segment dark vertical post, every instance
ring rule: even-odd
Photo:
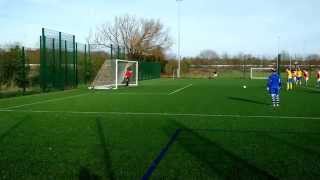
[[[123,59],[126,59],[126,49],[127,48],[123,47]]]
[[[64,53],[65,59],[64,57],[65,69],[65,79],[64,88],[65,90],[66,86],[68,86],[68,61],[67,52],[68,54],[67,47],[67,40],[64,40],[64,51],[65,49]]]
[[[63,77],[62,74],[63,73],[62,70],[62,36],[60,31],[59,33],[59,62],[58,60],[59,65],[59,69],[57,77],[58,79],[59,85],[59,89],[62,89],[63,84],[63,80],[64,81],[62,77]]]
[[[73,34],[73,74],[72,81],[73,81],[72,83],[73,87],[76,87],[77,83],[75,82],[77,81],[76,74],[77,74],[76,71],[76,48],[75,37]]]
[[[25,94],[26,90],[26,82],[27,84],[26,75],[26,67],[25,63],[26,65],[25,54],[25,49],[26,48],[22,47],[22,52],[21,57],[22,69],[23,67],[22,72],[22,81],[23,95]]]
[[[277,63],[277,71],[278,75],[280,75],[280,71],[281,59],[281,54],[278,54]]]
[[[52,45],[53,51],[52,49],[53,53],[53,61],[52,63],[53,67],[52,82],[53,87],[57,86],[56,85],[56,78],[57,80],[56,73],[57,75],[56,68],[56,63],[57,65],[56,60],[55,53],[56,55],[55,46],[55,40],[53,37],[52,41]]]
[[[111,44],[110,46],[111,50],[110,55],[111,53],[111,60],[113,60],[113,45]]]
[[[87,76],[88,72],[87,65],[88,65],[87,62],[87,44],[85,44],[85,47],[84,52],[85,50],[84,55],[84,80],[85,82],[83,83],[87,84]]]
[[[43,85],[42,83],[43,79],[42,75],[43,77],[43,66],[42,68],[43,60],[43,49],[42,34],[40,37],[40,67],[39,71],[40,77],[40,89],[44,90],[43,89]]]
[[[88,66],[89,64],[88,71],[88,81],[92,80],[91,79],[92,73],[92,67],[91,62],[92,64],[91,60],[92,62],[91,57],[91,46],[89,43],[88,48]]]
[[[42,44],[41,49],[42,49],[41,52],[41,60],[40,67],[41,79],[40,77],[41,81],[42,91],[45,91],[47,87],[47,83],[46,85],[47,77],[46,79],[47,73],[46,56],[46,39],[45,35],[44,28],[42,28],[42,38],[40,38],[41,40],[41,46]]]
[[[118,44],[117,49],[117,59],[120,59],[120,46]]]
[[[76,75],[75,74],[76,80],[76,85],[77,87],[79,83],[78,76],[78,43],[76,43],[76,50],[75,48],[76,54],[75,52],[76,56],[76,67],[75,71]]]

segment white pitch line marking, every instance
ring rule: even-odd
[[[4,109],[0,109],[0,112],[12,112],[33,113],[55,113],[68,114],[89,115],[111,115],[109,114],[118,115],[132,115],[141,116],[139,115],[146,116],[144,115],[153,116],[174,116],[205,117],[219,117],[240,118],[257,118],[261,119],[265,118],[270,119],[303,119],[316,120],[320,120],[320,117],[315,117],[295,116],[277,116],[257,115],[243,115],[229,114],[231,115],[225,114],[195,114],[185,113],[187,114],[181,113],[160,113],[154,112],[156,113],[135,112],[98,112],[72,111],[57,111],[37,110],[20,110]]]
[[[76,89],[72,89],[70,90],[58,91],[54,92],[44,93],[32,94],[24,96],[18,96],[7,98],[0,99],[0,102],[12,101],[13,100],[24,98],[36,97],[47,96],[59,94],[68,93],[78,90]]]
[[[51,102],[59,101],[73,98],[83,96],[91,93],[85,93],[83,94],[82,94],[71,96],[60,98],[56,98],[42,101],[38,101],[33,103],[24,104],[20,105],[12,106],[1,109],[3,110],[8,110],[12,109],[17,108],[28,106],[39,104]]]
[[[303,87],[303,88],[316,91],[320,91],[320,89],[318,88],[307,87]]]
[[[194,84],[190,84],[186,86],[185,86],[174,91],[168,94],[169,95],[171,95],[181,91],[192,86]]]
[[[168,95],[164,93],[111,93],[107,95],[142,95],[140,96],[149,95]]]

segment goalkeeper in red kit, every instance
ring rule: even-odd
[[[128,67],[124,75],[124,80],[126,84],[126,86],[129,86],[130,80],[133,75],[133,73],[131,69],[129,68]]]

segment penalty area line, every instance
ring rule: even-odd
[[[238,118],[248,118],[269,119],[303,119],[316,120],[320,120],[320,117],[316,117],[296,116],[278,116],[258,115],[250,115],[222,114],[200,114],[180,113],[161,113],[153,112],[155,113],[135,112],[111,112],[113,111],[107,112],[102,112],[104,111],[99,112],[71,111],[58,111],[38,110],[28,110],[8,109],[0,109],[0,112],[11,112],[32,113],[55,113],[68,114],[89,115],[124,115],[145,116],[171,116],[192,117],[217,117]]]
[[[171,95],[181,91],[192,86],[194,84],[190,84],[188,85],[173,91],[168,94],[169,95]]]

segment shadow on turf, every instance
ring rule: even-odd
[[[292,135],[296,137],[302,138],[308,135],[313,135],[320,136],[320,132],[306,132],[290,131],[282,130],[284,131],[266,130],[235,130],[217,129],[192,129],[192,131],[196,131],[199,132],[203,131],[214,132],[228,133],[243,134],[250,134],[262,136],[265,138],[267,137],[268,139],[274,141],[272,142],[277,142],[280,144],[286,145],[292,148],[293,149],[298,150],[307,154],[312,154],[316,155],[320,157],[320,152],[301,146],[285,140],[279,137],[276,137],[276,135]],[[314,140],[317,141],[319,140]]]
[[[96,175],[90,172],[90,170],[84,167],[81,167],[80,169],[79,176],[79,180],[99,180],[102,178],[100,178]]]
[[[304,147],[300,145],[298,145],[294,143],[284,139],[280,137],[277,137],[273,135],[267,135],[267,137],[271,140],[275,142],[277,142],[282,145],[287,145],[285,146],[291,147],[291,149],[299,151],[303,153],[304,154],[309,155],[313,155],[317,156],[314,158],[320,159],[320,152],[317,151],[306,147]]]
[[[237,130],[219,129],[192,129],[192,131],[198,131],[196,132],[202,131],[215,132],[232,133],[236,133],[245,134],[249,133],[260,134],[286,134],[303,135],[320,135],[320,132],[308,132],[296,131],[280,130],[276,131],[278,130]]]
[[[28,117],[25,118],[21,120],[16,123],[6,131],[0,135],[0,142],[6,137],[9,135],[10,135],[10,133],[16,129],[20,126],[22,126],[20,125],[28,119]]]
[[[103,155],[105,166],[105,172],[106,178],[110,179],[111,180],[115,179],[114,174],[114,172],[112,170],[112,162],[110,157],[110,153],[108,149],[104,132],[103,127],[102,127],[100,118],[97,118],[96,121],[97,131],[100,142],[101,147],[103,151]]]
[[[270,105],[267,103],[263,102],[249,99],[237,97],[227,97],[228,99],[236,101],[248,102],[251,103],[263,105]]]
[[[214,177],[217,176],[223,179],[278,179],[265,171],[260,169],[254,165],[230,151],[229,151],[219,144],[214,142],[207,138],[202,136],[195,131],[187,128],[183,125],[173,120],[170,128],[164,130],[170,136],[172,132],[172,127],[181,128],[182,130],[181,134],[176,143],[177,143],[196,158],[202,162],[207,167],[208,171],[207,173]]]
[[[320,89],[318,90],[305,89],[302,91],[310,94],[320,94],[320,90],[319,92]]]
[[[293,149],[297,150],[306,154],[311,154],[316,155],[320,158],[320,152],[295,144],[282,138],[275,136],[278,135],[292,135],[300,138],[304,138],[307,135],[313,135],[320,136],[320,132],[309,132],[289,131],[285,130],[281,131],[269,130],[237,130],[217,129],[192,129],[192,131],[201,132],[201,131],[224,133],[244,134],[248,134],[263,136],[263,138],[267,138],[266,137],[274,142],[278,142],[280,144],[286,145],[292,148]]]

